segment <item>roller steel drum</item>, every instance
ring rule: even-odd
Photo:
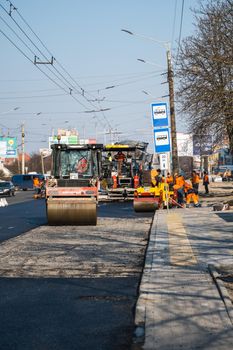
[[[49,225],[97,225],[97,203],[95,199],[63,198],[47,198],[47,216]]]
[[[159,206],[158,201],[147,199],[142,198],[134,200],[134,204],[133,202],[135,212],[153,212],[158,209]]]

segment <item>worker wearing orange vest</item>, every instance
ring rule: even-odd
[[[33,179],[33,183],[34,189],[37,189],[39,187],[40,181],[39,183],[39,178],[38,177],[34,177]]]
[[[184,202],[184,186],[185,182],[184,177],[180,174],[175,174],[175,182],[174,189],[177,193],[177,200],[179,205],[182,206]]]
[[[151,180],[152,186],[156,186],[156,178],[158,174],[157,170],[156,169],[152,169],[151,172]]]
[[[174,184],[174,179],[172,175],[168,172],[166,177],[165,180],[165,181],[168,185],[170,190],[171,190]]]
[[[191,181],[192,183],[193,189],[195,189],[198,194],[198,192],[200,180],[199,176],[196,171],[193,171],[192,173],[192,177]]]
[[[209,184],[209,177],[207,172],[205,171],[204,170],[203,183],[203,184],[205,188],[205,193],[208,194],[209,192],[208,186]]]
[[[122,151],[117,151],[119,152],[115,155],[114,159],[115,158],[116,161],[117,159],[118,164],[117,166],[118,176],[120,176],[122,172],[122,165],[125,160],[126,160],[126,156],[125,155]]]
[[[188,208],[190,204],[191,201],[193,201],[195,207],[200,207],[201,205],[199,203],[199,197],[197,193],[196,194],[196,189],[193,188],[191,181],[187,180],[186,179],[184,186],[184,188],[186,196],[186,207]]]

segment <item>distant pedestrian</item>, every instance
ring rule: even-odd
[[[204,170],[203,179],[203,184],[205,188],[205,193],[208,194],[209,192],[208,186],[209,184],[209,177],[207,172],[205,171]]]

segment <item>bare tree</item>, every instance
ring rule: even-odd
[[[195,26],[195,34],[184,39],[181,45],[178,59],[176,75],[179,79],[177,95],[182,111],[187,117],[190,130],[195,133],[201,134],[212,133],[216,142],[223,141],[224,137],[228,137],[231,152],[233,152],[233,0],[209,0],[208,4],[200,3],[200,9],[194,11],[196,21]]]

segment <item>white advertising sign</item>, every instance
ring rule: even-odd
[[[168,153],[163,153],[165,154],[161,154],[159,155],[160,159],[160,169],[163,170],[168,170]]]
[[[0,141],[0,153],[1,155],[5,155],[6,154],[7,146],[6,141]]]

